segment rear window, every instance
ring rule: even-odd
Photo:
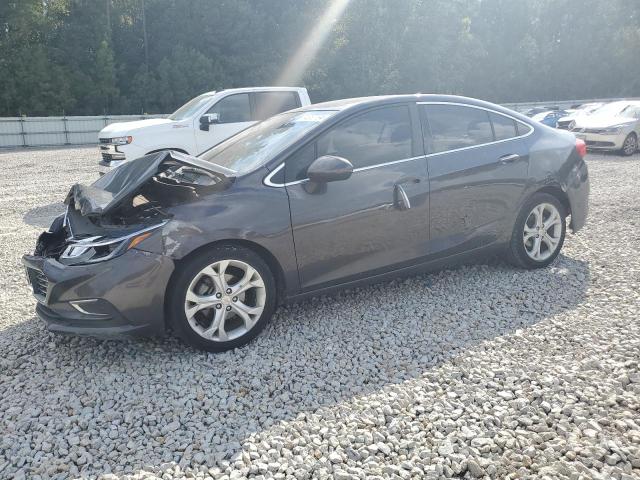
[[[258,92],[254,94],[254,120],[260,121],[280,113],[297,108],[299,104],[296,92]]]

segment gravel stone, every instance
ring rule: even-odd
[[[97,147],[0,151],[3,170],[0,180],[0,353],[0,478],[67,479],[175,479],[370,478],[631,479],[640,478],[640,260],[640,156],[588,155],[592,192],[588,225],[577,235],[568,235],[562,254],[552,267],[535,271],[516,270],[498,260],[395,280],[279,308],[264,332],[246,348],[215,355],[193,350],[175,338],[114,341],[51,335],[34,315],[34,302],[19,257],[33,249],[37,236],[63,208],[62,201],[72,183],[96,180]]]

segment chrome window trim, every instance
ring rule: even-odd
[[[275,175],[285,166],[285,162],[282,162],[269,174],[264,178],[263,183],[268,186],[278,188],[300,184],[310,180],[307,178],[290,182],[280,183],[275,183],[270,179]],[[424,158],[427,156],[425,155],[421,155],[419,156],[413,157],[387,162],[363,167],[355,168],[352,173],[356,173],[386,166],[403,163]]]
[[[527,137],[535,132],[535,127],[512,116],[489,108],[469,104],[449,102],[416,102],[417,105],[449,105],[466,107],[479,109],[509,118],[518,123],[528,127],[529,131],[523,135],[519,135],[511,138],[489,142],[471,146],[426,154],[426,157],[438,156],[450,153],[462,151],[506,142]]]
[[[535,132],[535,127],[512,116],[492,109],[480,106],[456,102],[430,102],[416,102],[416,105],[449,105],[466,107],[479,109],[509,118],[518,123],[528,127],[529,131],[523,135],[519,135],[511,138],[484,143],[476,145],[422,155],[408,158],[354,169],[354,173],[358,172],[400,163],[447,154],[506,142],[527,137]],[[283,161],[270,173],[263,179],[263,183],[267,186],[279,188],[296,185],[307,182],[309,179],[305,179],[282,183],[273,183],[272,178],[285,167],[285,162]]]

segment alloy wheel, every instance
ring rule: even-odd
[[[546,260],[554,254],[560,243],[562,236],[562,219],[560,214],[556,207],[549,203],[543,203],[534,207],[528,216],[524,226],[523,239],[525,250],[528,256],[535,261],[542,262]]]
[[[624,142],[623,147],[623,152],[627,155],[631,155],[636,152],[637,146],[637,141],[636,137],[632,134],[628,135]]]
[[[207,340],[225,342],[241,337],[250,331],[258,321],[265,307],[266,299],[266,291],[264,281],[258,271],[248,264],[238,260],[221,260],[203,268],[193,279],[187,289],[184,306],[185,315],[190,326],[196,333]]]

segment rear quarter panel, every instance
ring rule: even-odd
[[[523,201],[538,190],[548,186],[558,188],[564,192],[568,198],[572,217],[571,226],[574,232],[580,229],[585,223],[588,210],[589,183],[587,166],[583,158],[577,153],[575,136],[571,133],[542,126],[537,126],[534,134],[528,137],[529,147],[529,167],[527,187]]]

